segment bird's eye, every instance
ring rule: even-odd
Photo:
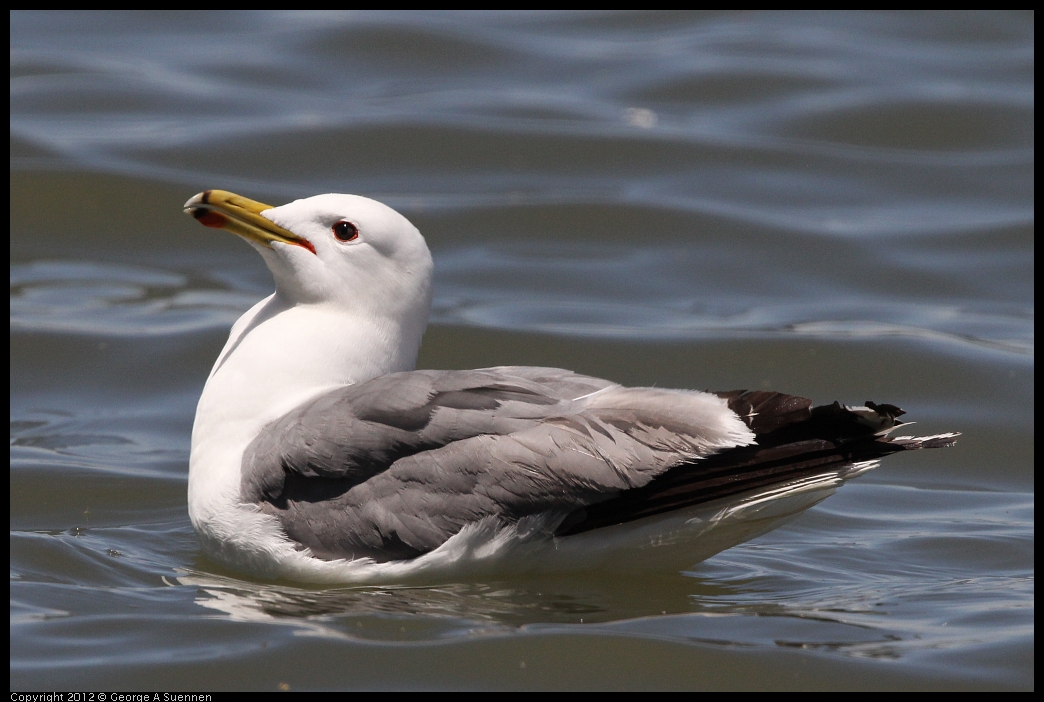
[[[335,236],[339,241],[348,242],[355,240],[359,234],[358,228],[351,222],[342,220],[333,225],[332,230]]]

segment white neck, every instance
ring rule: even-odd
[[[216,362],[199,401],[192,436],[189,478],[189,515],[198,530],[219,513],[239,503],[241,455],[263,426],[328,389],[364,381],[388,373],[413,370],[426,320],[395,320],[364,317],[325,305],[289,305],[276,293],[255,305],[234,324],[228,342]]]

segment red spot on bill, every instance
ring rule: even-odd
[[[193,217],[205,226],[215,228],[222,228],[228,219],[222,214],[212,210],[202,209],[198,209],[193,212]]]

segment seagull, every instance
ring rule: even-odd
[[[765,531],[822,499],[841,483],[877,465],[877,458],[900,451],[953,445],[955,432],[923,437],[890,437],[904,411],[890,404],[812,406],[808,398],[768,391],[713,392],[631,387],[557,368],[506,366],[469,370],[415,370],[432,298],[433,261],[423,236],[403,215],[376,200],[349,194],[321,194],[274,207],[222,190],[207,190],[189,199],[183,210],[207,227],[225,229],[243,238],[260,253],[274,278],[275,291],[239,318],[211,371],[197,407],[192,433],[187,509],[205,555],[222,565],[250,577],[317,583],[375,583],[454,577],[486,567],[528,570],[593,567],[613,553],[619,562],[645,562],[661,548],[690,564]]]

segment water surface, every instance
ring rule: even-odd
[[[612,688],[1033,688],[1033,16],[1024,14],[120,13],[13,13],[11,19],[11,689]],[[709,389],[773,388],[831,402],[888,401],[907,409],[919,433],[964,432],[957,448],[896,456],[783,528],[680,571],[627,576],[623,565],[572,576],[451,583],[429,588],[309,589],[240,579],[202,558],[184,508],[189,437],[196,399],[232,322],[272,286],[260,257],[233,236],[199,227],[180,212],[183,201],[204,188],[223,188],[275,204],[322,192],[351,192],[381,199],[406,214],[428,238],[436,263],[435,309],[418,365],[431,369],[523,364],[562,366],[632,384]]]

